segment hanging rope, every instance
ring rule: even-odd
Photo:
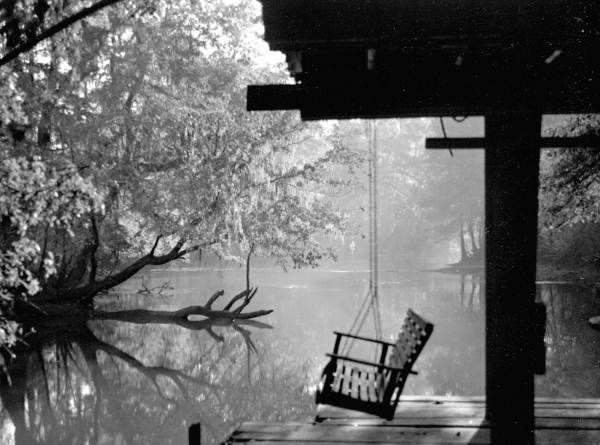
[[[448,138],[444,123],[443,118],[441,117],[439,117],[440,125],[442,130],[443,136],[446,140]],[[448,148],[448,150],[451,156],[453,157],[453,152],[451,148]],[[457,119],[457,122],[461,122],[463,121],[458,121]],[[456,121],[456,118],[452,118],[455,119]],[[465,118],[466,120],[466,117]]]
[[[370,161],[370,170],[369,174],[370,180],[370,211],[369,218],[371,226],[370,247],[371,252],[370,271],[370,279],[371,303],[374,320],[375,334],[378,340],[382,340],[381,325],[381,320],[379,311],[378,288],[378,244],[377,191],[377,185],[378,181],[377,174],[377,170],[378,154],[376,125],[374,121],[370,121],[369,155]]]
[[[367,129],[368,145],[369,209],[369,289],[350,328],[349,333],[356,335],[360,332],[365,322],[370,311],[372,312],[376,339],[382,340],[381,320],[378,295],[378,275],[377,208],[377,162],[378,158],[376,126],[374,122],[369,120]],[[355,339],[348,339],[342,348],[343,354],[347,354],[353,345]]]

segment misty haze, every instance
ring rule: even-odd
[[[553,437],[554,430],[584,431],[581,443],[600,441],[600,157],[597,150],[600,116],[574,109],[569,114],[528,111],[456,115],[450,112],[477,98],[459,79],[456,94],[435,90],[424,101],[409,95],[396,103],[378,90],[398,69],[394,47],[356,49],[350,36],[339,41],[307,18],[288,20],[293,39],[277,32],[284,13],[264,16],[260,3],[249,0],[67,2],[15,0],[0,8],[0,444],[182,444],[192,440],[210,444],[271,440],[275,443],[319,443],[330,438],[340,443],[418,443],[426,437],[437,443],[509,444],[493,433],[511,422],[509,406],[492,417],[505,385],[534,381],[526,399],[531,416],[523,428],[533,434],[534,394],[543,437]],[[472,62],[461,44],[439,44],[449,68],[416,58],[414,84],[449,75],[454,81],[481,61]],[[520,164],[521,148],[499,150],[510,127],[526,131],[531,118],[534,136],[508,138],[509,143],[548,142]],[[511,108],[511,86],[494,77],[494,64],[480,77],[499,81],[496,103]],[[520,288],[529,300],[486,298],[486,287],[498,294]],[[401,399],[387,417],[379,412],[386,391]],[[502,357],[527,366],[508,375],[504,383]],[[340,396],[315,404],[333,385],[334,376]],[[420,335],[404,338],[412,313]],[[543,66],[562,60],[556,50],[540,60]],[[343,88],[346,75],[350,86],[369,85],[374,93]],[[340,346],[333,331],[352,334]],[[539,167],[539,182],[522,180]],[[458,142],[491,144],[485,147],[460,147]],[[517,339],[509,340],[513,313]],[[581,410],[574,416],[553,404]],[[313,38],[311,26],[326,35]]]

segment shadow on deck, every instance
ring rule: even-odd
[[[393,420],[387,421],[362,413],[320,405],[315,421],[279,423],[259,423],[245,422],[232,434],[226,443],[232,444],[241,443],[282,444],[298,443],[306,445],[315,444],[417,444],[421,445],[466,444],[489,445],[489,428],[484,418],[485,406],[483,397],[422,397],[404,396],[401,400]],[[537,398],[536,403],[536,445],[600,444],[600,399],[563,399]]]

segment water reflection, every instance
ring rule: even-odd
[[[271,330],[250,329],[256,353],[252,351],[243,335],[229,328],[216,328],[216,333],[224,339],[219,343],[207,333],[166,325],[139,325],[108,320],[68,326],[29,340],[31,347],[13,359],[10,376],[12,385],[0,384],[2,407],[0,441],[4,444],[186,443],[189,424],[202,422],[203,443],[218,443],[243,420],[276,421],[310,419],[315,413],[312,391],[333,341],[331,330],[349,328],[368,288],[368,272],[312,271],[284,273],[265,269],[255,273],[259,305],[276,309],[264,320],[275,327]],[[382,331],[392,338],[409,306],[435,323],[435,332],[416,365],[419,375],[409,378],[404,394],[443,395],[484,395],[484,313],[483,278],[476,275],[417,274],[397,271],[381,271],[381,293]],[[587,327],[587,317],[600,311],[598,300],[589,290],[575,286],[543,284],[538,296],[548,307],[546,342],[548,346],[547,375],[535,379],[538,396],[571,397],[600,397],[599,361],[600,357],[600,333]],[[217,272],[202,270],[152,272],[131,281],[122,291],[120,301],[106,308],[113,310],[135,307],[166,311],[198,302],[198,296],[223,286],[227,292],[243,285],[243,275],[236,269]],[[150,289],[169,280],[173,288],[173,297],[160,299],[136,292],[139,287]]]
[[[272,345],[260,343],[256,345],[269,359],[260,361],[250,354],[244,340],[239,334],[223,333],[225,340],[219,343],[187,333],[178,328],[144,329],[121,328],[104,324],[91,329],[82,325],[59,338],[49,339],[42,345],[18,356],[13,362],[10,375],[11,384],[2,383],[0,391],[4,413],[10,415],[14,439],[2,443],[28,444],[167,443],[182,444],[187,440],[187,427],[193,422],[202,422],[204,443],[215,443],[223,439],[240,419],[273,420],[308,414],[312,409],[312,399],[305,385],[308,367],[289,364],[272,355]]]
[[[588,326],[587,321],[590,316],[600,313],[600,300],[589,288],[571,285],[559,285],[545,284],[538,289],[538,299],[546,304],[547,312],[547,320],[545,340],[547,347],[546,374],[536,380],[536,394],[540,396],[559,397],[600,397],[600,334]]]
[[[483,299],[485,282],[484,281],[483,273],[479,272],[468,273],[460,273],[460,290],[461,306],[464,307],[474,313],[482,310],[484,301]]]

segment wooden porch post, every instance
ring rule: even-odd
[[[534,400],[533,345],[536,255],[539,172],[539,140],[541,128],[541,114],[532,112],[496,114],[485,116],[485,132],[490,145],[485,149],[486,281],[486,415],[490,423],[492,445],[514,444],[527,445],[534,444]]]

